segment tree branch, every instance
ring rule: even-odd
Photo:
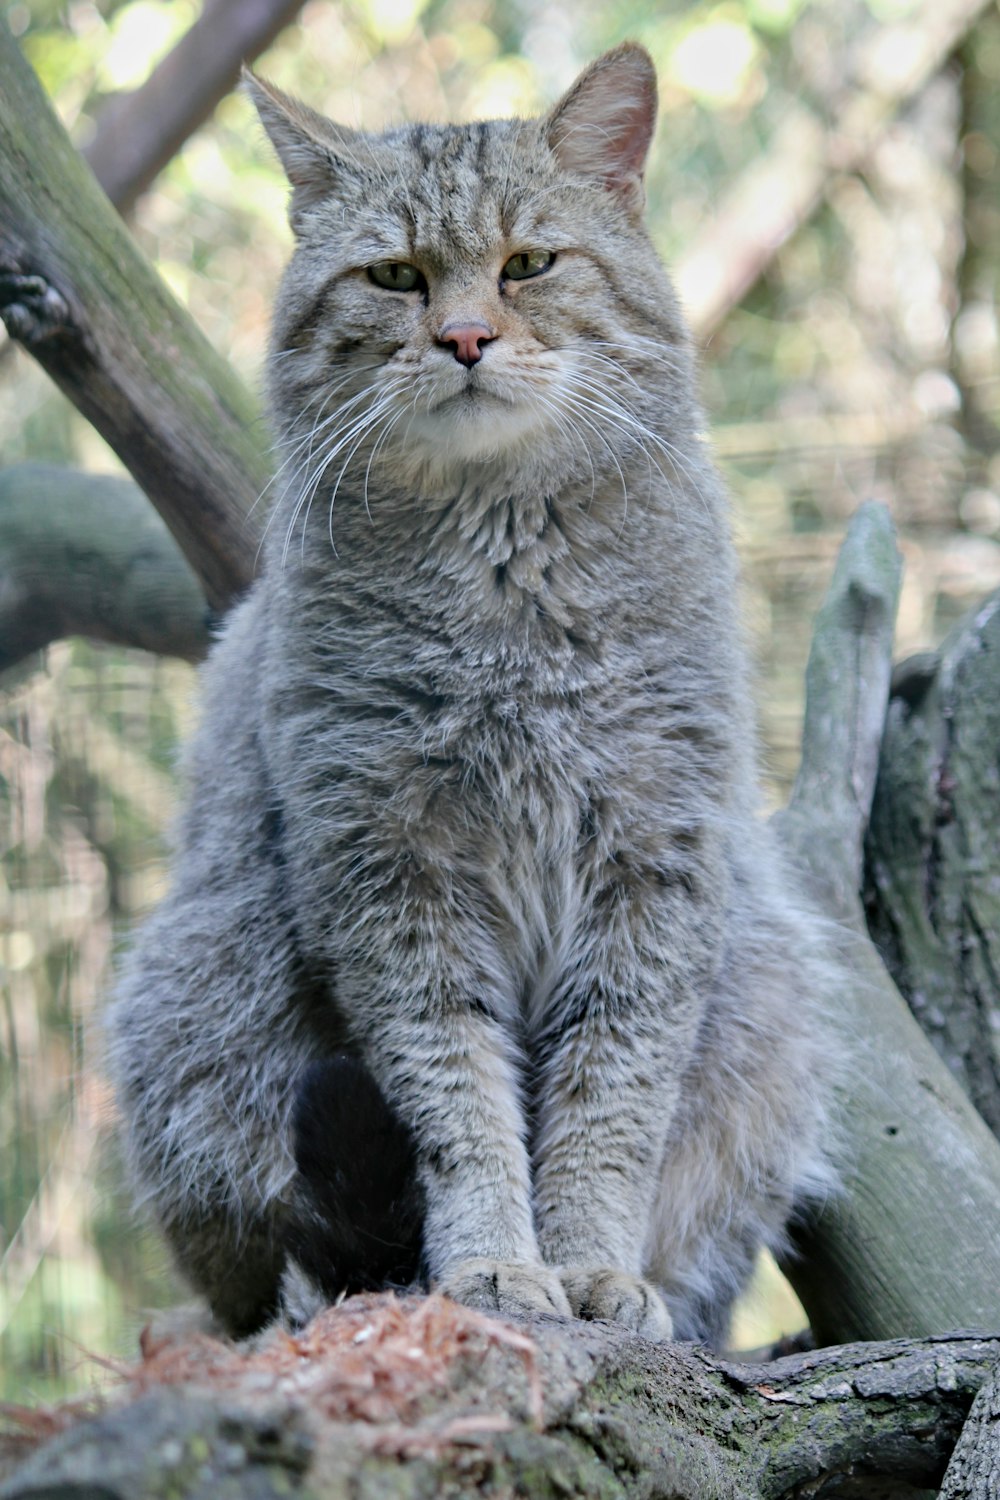
[[[256,58],[301,9],[302,0],[207,0],[198,19],[138,89],[110,100],[99,115],[95,135],[83,154],[112,203],[125,214],[189,137],[210,115],[219,101],[236,84],[241,63]]]
[[[213,606],[221,610],[246,586],[253,574],[258,534],[248,515],[269,478],[265,433],[250,395],[171,295],[137,248],[71,144],[4,23],[0,19],[0,161],[0,309],[11,336],[19,338],[60,387],[109,442],[163,516],[198,575]]]
[[[139,489],[128,479],[80,474],[46,465],[23,464],[0,471],[0,673],[30,654],[64,635],[81,635],[195,661],[208,647],[209,608],[199,584],[167,530]]]
[[[518,1331],[439,1298],[384,1297],[355,1298],[322,1314],[296,1339],[276,1332],[252,1351],[207,1340],[145,1340],[145,1357],[106,1412],[57,1436],[0,1489],[2,1500],[60,1493],[68,1480],[88,1494],[252,1495],[262,1500],[297,1489],[326,1500],[404,1495],[669,1496],[673,1500],[771,1500],[835,1492],[843,1500],[912,1495],[912,1486],[937,1486],[971,1403],[1000,1352],[1000,1341],[973,1334],[826,1350],[757,1366],[717,1360],[691,1345],[652,1345],[612,1325],[549,1321]],[[28,1413],[24,1426],[47,1429]]]

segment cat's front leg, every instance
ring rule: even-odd
[[[667,1049],[627,1001],[628,1017],[618,1011],[618,1002],[598,993],[587,1014],[564,1027],[560,1044],[548,1063],[543,1087],[536,1152],[536,1224],[545,1262],[557,1268],[575,1316],[613,1321],[654,1340],[668,1339],[673,1331],[670,1316],[660,1292],[643,1277],[643,1253],[675,1097],[668,1079]]]
[[[570,1316],[570,1304],[557,1274],[542,1261],[533,1224],[530,1171],[515,1059],[501,1015],[507,1001],[497,983],[503,965],[495,954],[481,962],[482,936],[465,930],[458,914],[430,902],[418,916],[410,900],[388,901],[364,920],[374,935],[372,943],[341,954],[338,992],[360,1051],[393,1108],[412,1133],[425,1204],[424,1259],[431,1284],[467,1305],[516,1317],[539,1313]]]
[[[557,1267],[576,1316],[613,1320],[655,1340],[671,1337],[671,1319],[661,1293],[643,1277],[644,1255],[670,1126],[679,1103],[680,1079],[692,1055],[700,1017],[699,982],[706,937],[686,895],[665,896],[662,889],[631,878],[623,890],[621,871],[616,869],[586,912],[566,964],[566,982],[550,1001],[547,1029],[538,1042],[541,1063],[535,1152],[535,1216],[544,1260]]]

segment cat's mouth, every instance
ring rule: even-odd
[[[508,397],[495,391],[484,388],[482,384],[471,379],[460,390],[444,397],[430,409],[436,414],[450,410],[472,409],[482,404],[495,403],[510,407],[516,404]]]
[[[431,446],[436,459],[447,453],[449,461],[480,461],[537,439],[541,410],[538,403],[525,399],[525,392],[500,379],[485,377],[475,369],[456,388],[427,392],[427,406],[408,421],[405,431],[407,444],[415,448]]]

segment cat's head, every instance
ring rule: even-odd
[[[663,402],[686,371],[684,335],[669,285],[642,226],[644,164],[656,120],[656,81],[650,57],[639,45],[626,44],[596,60],[542,119],[480,122],[462,126],[405,126],[378,136],[342,128],[248,74],[247,86],[293,186],[290,215],[297,245],[276,306],[270,375],[273,404],[280,422],[301,443],[303,431],[334,481],[341,466],[377,447],[380,461],[394,455],[399,473],[534,464],[539,473],[589,465],[589,473],[620,465],[622,453],[643,440],[650,398]]]

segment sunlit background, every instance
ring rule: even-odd
[[[651,229],[698,321],[705,399],[717,452],[733,489],[737,535],[747,571],[745,610],[756,653],[769,805],[782,801],[794,771],[809,627],[849,513],[869,495],[886,500],[896,519],[907,564],[897,654],[928,646],[1000,579],[1000,392],[996,303],[1000,258],[1000,11],[987,4],[956,52],[888,119],[877,103],[896,88],[913,40],[936,7],[901,0],[754,0],[655,5],[555,0],[313,0],[256,65],[268,78],[346,123],[376,128],[399,118],[454,118],[536,111],[553,98],[592,55],[630,35],[651,49],[662,80],[662,118],[649,179]],[[0,681],[0,1391],[24,1401],[87,1387],[100,1378],[92,1356],[130,1353],[147,1311],[179,1295],[154,1236],[131,1219],[109,1143],[113,1109],[100,1067],[99,1019],[115,951],[162,886],[163,835],[174,803],[174,751],[192,713],[193,672],[186,665],[74,641],[56,645]],[[258,390],[268,310],[288,247],[284,185],[245,100],[231,95],[171,163],[132,215],[138,242],[219,349]],[[0,4],[78,146],[85,146],[108,95],[138,86],[199,13],[194,0],[54,3]],[[0,465],[33,457],[105,473],[119,468],[113,455],[19,349],[0,352]],[[769,1269],[738,1319],[737,1343],[756,1345],[802,1322],[793,1298]],[[720,274],[734,279],[765,238],[764,268],[734,306],[714,316]],[[799,210],[786,225],[767,217],[799,175]]]

